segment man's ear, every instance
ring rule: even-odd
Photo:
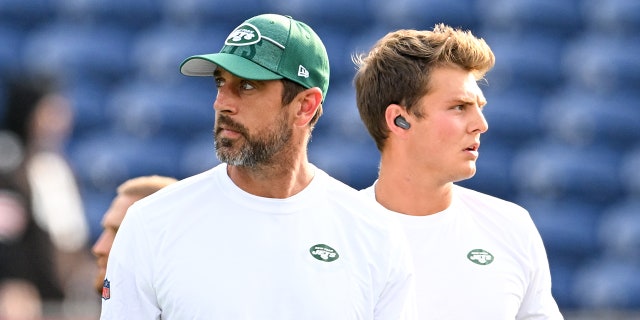
[[[295,124],[302,126],[307,125],[315,115],[321,103],[323,98],[322,93],[320,89],[316,87],[307,89],[299,93],[297,97],[294,100],[297,104],[299,106],[296,112],[296,118]]]
[[[407,115],[405,108],[399,105],[395,104],[390,104],[385,111],[385,121],[390,132],[400,135],[405,135],[406,131],[410,126],[406,119]]]

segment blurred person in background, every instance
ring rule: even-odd
[[[48,233],[35,222],[31,204],[31,197],[29,189],[25,188],[24,157],[23,147],[17,135],[5,130],[0,130],[0,319],[40,319],[43,315],[43,301],[56,302],[61,303],[64,297],[62,286],[59,281],[53,256],[54,248]]]
[[[78,284],[86,281],[77,278],[86,275],[86,267],[93,265],[88,247],[88,238],[89,230],[74,173],[66,160],[64,147],[73,127],[73,115],[70,103],[62,94],[54,77],[29,75],[13,76],[7,83],[6,107],[2,129],[16,137],[22,151],[21,161],[15,174],[14,180],[22,193],[27,195],[30,217],[41,230],[47,234],[52,244],[50,251],[53,259],[51,269],[57,271],[51,280],[58,282],[66,299],[84,293],[77,293]],[[45,301],[55,297],[42,296]],[[50,302],[58,302],[57,297]]]
[[[117,232],[126,214],[129,207],[135,202],[177,181],[175,178],[155,175],[151,176],[143,176],[130,179],[118,186],[116,196],[113,200],[109,208],[105,213],[102,220],[102,225],[103,231],[93,246],[92,251],[96,259],[96,264],[98,268],[94,286],[97,292],[102,296],[108,257]]]
[[[401,222],[412,248],[417,284],[417,302],[420,319],[563,319],[551,292],[551,276],[543,242],[528,212],[516,204],[458,186],[454,182],[470,178],[475,174],[481,135],[489,129],[482,111],[487,102],[478,84],[495,64],[494,54],[484,40],[477,38],[470,32],[439,24],[432,31],[400,30],[388,34],[378,41],[369,52],[355,57],[358,70],[354,79],[358,109],[364,123],[381,153],[379,176],[372,186],[361,191],[384,208]]]

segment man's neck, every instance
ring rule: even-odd
[[[240,188],[247,192],[257,196],[269,198],[287,198],[296,194],[303,190],[311,181],[315,173],[313,167],[304,155],[301,159],[297,159],[293,161],[281,161],[267,165],[260,165],[256,167],[235,166],[229,165],[227,168],[227,173],[233,182]]]
[[[421,216],[433,214],[440,212],[448,208],[451,205],[453,182],[443,183],[435,182],[426,177],[408,171],[392,172],[386,170],[384,166],[381,166],[380,174],[375,186],[375,190],[376,200],[387,209],[408,215]]]

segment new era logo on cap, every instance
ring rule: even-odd
[[[303,78],[308,78],[309,76],[309,72],[304,66],[300,65],[298,69],[298,76],[305,77]]]

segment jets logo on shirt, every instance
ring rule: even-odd
[[[322,261],[327,262],[331,262],[336,260],[340,257],[337,251],[329,246],[324,244],[317,244],[312,246],[311,246],[309,250],[311,255],[316,259]]]
[[[103,300],[107,300],[110,299],[110,281],[107,279],[105,279],[103,283],[102,294],[102,298]]]
[[[467,255],[467,257],[470,261],[479,265],[487,265],[493,262],[494,261],[494,257],[492,254],[485,250],[481,249],[472,249]]]

